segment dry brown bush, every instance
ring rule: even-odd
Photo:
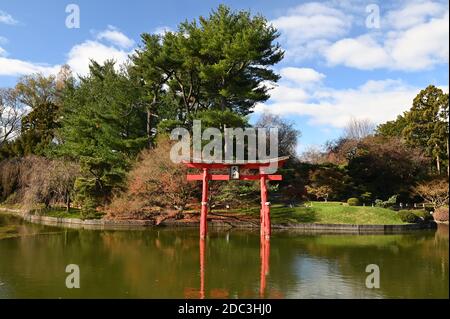
[[[199,189],[199,184],[194,182],[187,182],[186,175],[188,170],[184,165],[173,163],[170,159],[170,151],[172,144],[168,139],[163,139],[158,142],[157,148],[150,150],[146,150],[141,153],[135,166],[129,173],[127,177],[127,187],[126,191],[116,196],[107,210],[109,218],[137,218],[142,219],[149,218],[153,213],[182,211],[193,197],[195,192]]]
[[[21,159],[11,159],[0,162],[0,201],[4,201],[8,199],[12,200],[11,196],[17,191],[19,187],[20,171]]]
[[[73,188],[75,179],[79,176],[80,172],[79,166],[74,163],[61,160],[51,160],[43,157],[35,156],[29,156],[21,159],[9,160],[0,163],[0,180],[3,200],[14,195],[14,203],[20,203],[27,209],[31,209],[37,205],[44,204],[46,208],[53,204],[64,205],[69,209],[71,201],[71,195]]]
[[[43,204],[48,207],[53,204],[61,205],[62,203],[69,211],[71,203],[71,196],[73,189],[75,180],[80,174],[80,170],[77,164],[60,160],[51,160],[41,157],[27,157],[21,171],[21,189],[23,193],[22,202],[25,208],[30,209],[39,204]]]
[[[447,207],[441,207],[437,209],[436,210],[433,214],[433,216],[434,220],[442,222],[448,222],[449,220],[449,208]]]

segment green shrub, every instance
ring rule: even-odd
[[[359,206],[360,204],[360,202],[358,198],[350,198],[347,200],[347,204],[350,206]]]
[[[384,208],[388,208],[392,207],[397,203],[397,199],[398,195],[392,195],[387,201],[383,201],[379,199],[376,199],[375,202],[375,206]]]
[[[400,210],[399,212],[398,210],[398,215],[403,222],[408,223],[417,223],[421,221],[421,219],[415,214],[412,211],[408,210]]]
[[[429,221],[433,219],[433,217],[428,211],[424,210],[416,210],[412,211],[416,216],[420,218],[424,221]]]
[[[370,204],[372,200],[372,196],[373,197],[371,192],[366,192],[362,194],[361,195],[360,197],[362,201],[363,202],[367,204]]]
[[[375,206],[378,207],[383,207],[383,201],[380,199],[376,199],[375,202]]]
[[[384,202],[386,206],[386,207],[390,207],[395,205],[397,203],[397,199],[398,195],[394,195],[392,196],[388,199],[388,200]]]
[[[439,207],[441,208],[437,208],[433,215],[434,220],[442,222],[448,222],[449,220],[449,208],[447,207]]]
[[[84,202],[83,201],[83,206],[81,207],[80,214],[81,219],[95,219],[96,217],[97,212],[96,211],[96,203],[90,198],[86,198]]]

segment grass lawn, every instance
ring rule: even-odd
[[[68,212],[65,208],[49,208],[47,209],[41,209],[36,211],[35,213],[44,216],[54,217],[63,218],[81,218],[80,210],[75,208],[71,208]]]
[[[81,214],[81,210],[77,208],[71,208],[68,212],[65,207],[57,207],[45,208],[41,205],[32,210],[32,214],[37,214],[43,216],[55,217],[60,218],[67,218],[90,219],[101,219],[105,213],[98,212],[94,212],[87,218],[83,218]],[[21,205],[17,204],[5,204],[0,204],[0,208],[11,209],[22,209]]]
[[[307,205],[312,205],[312,207],[297,207],[291,208],[280,205],[273,205],[271,208],[271,219],[272,223],[309,223],[332,224],[405,224],[400,219],[395,211],[383,208],[375,207],[351,206],[347,206],[337,202],[311,202]],[[259,207],[240,211],[241,213],[259,216]]]
[[[286,207],[280,204],[276,204],[271,207],[271,221],[275,224],[298,223],[339,224],[384,224],[388,225],[399,224],[405,224],[393,210],[376,207],[350,206],[344,205],[339,202],[310,202],[306,204],[313,207],[296,207],[292,208]],[[64,208],[55,208],[46,209],[42,208],[36,211],[39,215],[63,218],[76,218],[83,219],[80,210],[76,208],[71,208],[69,212]],[[227,210],[213,210],[214,213],[230,213],[234,212],[238,215],[243,215],[250,216],[255,219],[259,219],[259,206],[247,209]],[[102,218],[104,214],[100,212],[96,212],[87,219],[98,219]]]
[[[55,208],[42,209],[38,211],[37,211],[39,215],[61,218],[68,218],[89,219],[100,219],[102,218],[104,214],[99,212],[95,212],[88,218],[83,218],[81,214],[81,210],[76,208],[72,208],[68,211],[67,212],[66,208],[62,208],[54,207]]]
[[[21,209],[21,205],[19,204],[10,204],[0,203],[0,208],[9,209]]]

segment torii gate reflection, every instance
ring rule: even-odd
[[[265,239],[261,236],[260,243],[260,274],[259,297],[263,299],[266,295],[266,280],[269,273],[270,255],[270,241]],[[194,298],[205,299],[206,297],[205,286],[206,282],[205,278],[206,266],[206,240],[199,240],[200,283],[199,290],[191,288],[185,291],[185,298]],[[225,290],[215,289],[210,290],[210,298],[229,298],[229,292]]]
[[[261,236],[260,245],[260,287],[259,294],[260,298],[264,298],[266,289],[266,278],[269,273],[270,255],[270,241],[266,240],[265,240]]]

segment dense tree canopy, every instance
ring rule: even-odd
[[[277,31],[262,16],[252,16],[246,11],[233,12],[227,6],[221,6],[207,17],[200,17],[198,21],[180,23],[178,30],[174,32],[168,32],[162,36],[146,34],[142,35],[143,45],[133,57],[135,74],[140,78],[147,91],[147,106],[151,112],[159,114],[164,103],[163,96],[168,94],[178,110],[177,120],[186,121],[191,114],[201,110],[210,109],[230,110],[242,115],[248,115],[256,103],[266,101],[269,97],[269,87],[263,83],[267,81],[275,82],[280,78],[269,67],[279,62],[283,57],[283,53],[278,44],[274,43],[278,36]]]
[[[398,115],[396,119],[379,125],[376,130],[376,134],[379,135],[387,137],[396,137],[398,138],[403,136],[403,131],[405,128],[407,124],[407,122],[404,116],[400,115]]]
[[[386,199],[393,195],[398,194],[403,196],[403,198],[407,198],[411,192],[410,187],[426,175],[427,160],[417,150],[415,151],[408,148],[399,139],[389,139],[377,137],[369,137],[357,144],[355,152],[349,159],[347,167],[348,173],[356,187],[355,191],[355,195],[359,196],[364,193],[368,192],[377,196],[382,199]]]
[[[448,142],[449,134],[448,111],[449,103],[448,94],[444,94],[442,90],[433,86],[429,86],[420,92],[413,101],[413,105],[409,112],[405,114],[406,125],[403,131],[403,134],[410,145],[420,147],[426,152],[428,156],[434,157],[436,161],[436,167],[439,174],[441,170],[441,163],[444,159],[448,165]]]
[[[86,190],[105,196],[110,192],[112,187],[124,177],[125,171],[129,166],[130,162],[146,144],[145,127],[145,118],[139,88],[127,75],[125,71],[115,71],[113,62],[108,62],[102,65],[93,62],[90,67],[90,74],[78,83],[67,87],[64,96],[62,127],[58,135],[62,145],[56,150],[58,154],[80,162],[82,169],[86,174],[86,180],[78,183],[78,187],[90,187]]]
[[[436,170],[440,175],[442,165],[447,165],[447,174],[449,174],[448,168],[449,148],[448,144],[449,132],[448,112],[449,104],[448,94],[446,94],[440,89],[431,85],[420,91],[413,101],[411,109],[398,116],[396,120],[387,122],[377,127],[377,134],[386,137],[393,137],[405,139],[408,145],[412,147],[421,149],[426,155],[434,158]]]

